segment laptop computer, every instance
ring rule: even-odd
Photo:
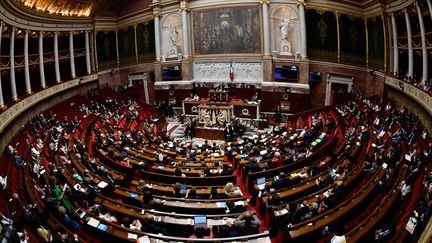
[[[194,219],[194,229],[199,228],[207,228],[207,220],[206,216],[195,216]]]
[[[106,231],[108,227],[107,225],[100,223],[97,228],[103,231]]]
[[[336,175],[335,170],[333,168],[329,168],[328,171],[328,172],[333,179]]]
[[[257,179],[257,183],[259,190],[264,190],[266,183],[266,179],[265,177],[261,177]]]
[[[85,218],[83,217],[87,214],[79,208],[79,209],[76,210],[76,214],[80,217],[79,218],[83,219],[81,218]]]

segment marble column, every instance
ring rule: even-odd
[[[307,42],[306,25],[305,6],[305,0],[299,0],[298,3],[299,12],[300,26],[300,45],[301,59],[307,59]]]
[[[74,47],[73,32],[70,32],[69,35],[69,43],[70,61],[71,73],[72,79],[75,79],[76,77],[75,63],[74,54]]]
[[[6,108],[5,103],[4,105],[4,101],[2,87],[1,74],[0,76],[0,109],[2,109],[2,110]],[[1,43],[3,30],[4,24],[3,22],[0,22],[0,55],[1,53]]]
[[[96,66],[95,59],[96,61],[95,51],[94,36],[94,32],[90,32],[90,44],[91,60],[91,68],[92,72],[95,72],[96,70]]]
[[[24,40],[24,73],[25,79],[26,93],[28,94],[32,94],[30,81],[29,62],[29,52],[28,48],[29,30],[27,30],[25,31]]]
[[[428,10],[429,8],[429,13],[432,13],[432,1],[431,0],[427,0]],[[432,14],[430,15],[431,17],[432,19]]]
[[[158,13],[154,13],[154,20],[155,38],[155,43],[156,61],[161,61],[161,48],[160,27],[160,14]]]
[[[428,79],[428,55],[426,39],[425,33],[425,29],[423,17],[421,9],[417,2],[415,2],[416,7],[418,15],[421,35],[422,56],[422,83],[425,83]]]
[[[413,77],[413,53],[412,34],[411,25],[410,21],[410,17],[408,12],[406,9],[404,10],[406,25],[407,31],[407,35],[408,53],[408,71],[407,76],[409,77]]]
[[[396,18],[393,12],[392,14],[391,12],[392,33],[393,43],[393,69],[394,73],[399,73],[399,51],[397,37],[397,29]]]
[[[59,59],[58,42],[58,32],[55,32],[54,35],[54,52],[55,70],[55,74],[56,82],[59,83],[61,82],[60,70],[59,63]]]
[[[10,34],[10,77],[11,89],[12,99],[15,101],[19,100],[18,99],[16,87],[15,70],[15,62],[14,57],[15,41],[16,29],[14,26]]]
[[[181,13],[182,17],[182,25],[183,45],[183,57],[187,59],[188,58],[190,57],[189,44],[190,40],[189,39],[189,33],[188,29],[189,25],[188,20],[188,13],[187,2],[185,1],[181,1],[180,6]]]
[[[263,22],[263,39],[264,53],[264,57],[269,57],[271,56],[270,47],[270,34],[269,15],[269,11],[268,7],[269,3],[269,0],[260,1],[260,2],[262,6]]]
[[[46,88],[45,76],[44,67],[44,59],[43,42],[43,32],[40,32],[39,35],[39,64],[40,78],[41,86],[42,88]]]
[[[87,74],[89,74],[91,73],[91,69],[90,54],[90,46],[89,33],[87,30],[85,33],[85,42],[86,58],[86,66]]]

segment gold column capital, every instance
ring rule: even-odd
[[[42,36],[44,36],[45,32],[43,31],[39,31],[39,35]]]
[[[159,18],[163,15],[161,13],[157,12],[153,14],[153,18]]]
[[[18,28],[17,30],[17,27],[13,26],[12,29],[13,32],[17,32]]]
[[[267,4],[267,5],[270,4],[270,0],[261,0],[259,1],[260,5]]]
[[[25,30],[25,34],[28,34],[32,31],[29,30]]]
[[[297,6],[302,6],[300,5],[305,6],[306,6],[306,1],[304,0],[298,0],[297,2]]]
[[[189,11],[189,9],[187,1],[184,1],[184,0],[180,2],[180,11]]]

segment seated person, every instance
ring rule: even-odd
[[[155,209],[159,207],[161,203],[162,202],[158,199],[154,198],[150,190],[145,190],[141,201],[141,207],[148,209]]]
[[[257,102],[258,100],[258,94],[256,91],[250,100],[252,102]]]
[[[209,226],[209,228],[208,230],[202,227],[197,228],[194,230],[194,234],[189,237],[190,238],[211,238],[209,239],[213,238],[213,226]]]
[[[156,222],[155,223],[154,216],[147,213],[143,215],[144,219],[141,222],[141,231],[144,232],[156,234],[161,234],[166,235],[168,234],[167,230]]]
[[[177,176],[185,177],[187,176],[183,173],[182,172],[181,168],[179,168],[177,167],[174,172],[174,175]]]
[[[223,164],[223,167],[221,173],[219,174],[223,176],[232,175],[234,173],[234,169],[230,166],[227,164]]]
[[[180,183],[176,182],[178,183],[175,183],[173,193],[173,197],[183,198],[185,197],[185,193],[181,191],[182,188],[180,187],[182,187]]]
[[[225,192],[225,195],[229,198],[242,197],[243,195],[243,194],[240,189],[240,188],[233,186],[235,185],[231,182],[228,182],[224,188]]]
[[[220,238],[235,237],[237,236],[237,232],[233,229],[232,225],[229,224],[229,223],[226,225],[220,225],[217,230],[215,230],[214,234],[214,238]]]
[[[246,165],[245,166],[245,173],[248,174],[250,172],[257,172],[261,170],[261,169],[258,163],[257,162],[255,157],[253,157],[249,160],[251,161]]]
[[[226,201],[226,207],[229,211],[229,213],[240,213],[244,212],[247,206],[247,205],[245,206],[244,204],[242,205],[237,204],[237,206],[234,201]]]
[[[192,199],[200,199],[200,198],[197,194],[196,188],[194,187],[190,188],[192,189],[187,190],[187,192],[185,198]]]
[[[259,233],[259,229],[261,224],[260,220],[254,215],[251,212],[247,211],[240,216],[234,221],[234,225],[235,229],[239,232],[240,235],[248,235],[255,234]]]
[[[221,194],[218,193],[217,189],[213,187],[210,192],[210,199],[221,199],[225,198],[225,196]]]
[[[274,155],[274,159],[273,157],[272,162],[276,167],[280,167],[284,166],[282,164],[282,160],[281,156],[279,152],[275,152]]]
[[[279,174],[279,178],[273,182],[273,188],[276,190],[288,187],[290,184],[290,180],[283,171]]]

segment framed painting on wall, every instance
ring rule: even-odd
[[[241,7],[232,7],[211,9],[193,10],[193,22],[194,34],[193,39],[194,55],[232,54],[261,54],[260,16],[258,6],[245,6]]]

